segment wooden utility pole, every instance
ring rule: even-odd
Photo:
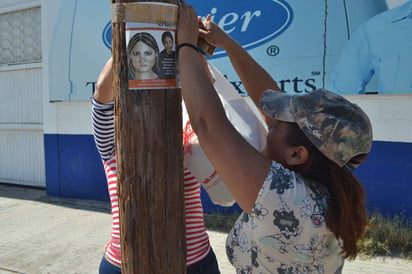
[[[182,124],[181,93],[180,89],[128,90],[128,75],[125,33],[125,22],[112,22],[112,46],[115,100],[115,134],[119,199],[122,261],[122,272],[131,274],[142,273],[185,273],[185,260],[186,256],[183,175]],[[111,0],[112,5],[144,1]],[[177,5],[177,1],[157,1]]]

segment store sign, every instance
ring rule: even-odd
[[[212,16],[212,21],[229,34],[247,50],[255,48],[269,41],[274,39],[283,33],[291,24],[293,20],[293,11],[290,5],[285,1],[260,0],[257,6],[255,0],[245,0],[241,1],[235,0],[227,0],[225,1],[204,1],[200,6],[199,1],[187,1],[195,6],[198,14],[204,17],[209,14]],[[214,55],[215,58],[218,57],[226,56],[225,52],[221,50],[217,50]]]
[[[215,22],[222,29],[229,34],[247,50],[255,48],[262,44],[275,38],[283,33],[290,25],[293,19],[293,11],[288,3],[284,1],[261,0],[257,6],[252,0],[239,1],[235,0],[227,0],[225,1],[204,1],[201,5],[195,1],[187,1],[197,6],[197,13],[204,17],[209,14],[212,16],[211,21]],[[111,39],[112,31],[110,21],[103,30],[102,36],[103,42],[108,48],[111,48]],[[211,59],[226,56],[226,53],[220,49],[215,52]]]
[[[385,0],[367,0],[350,2],[348,7],[345,1],[314,0],[310,1],[294,0],[228,0],[220,1],[186,0],[189,4],[193,5],[199,15],[204,17],[210,14],[213,21],[240,43],[278,82],[282,89],[289,93],[303,93],[310,92],[325,85],[343,47],[348,40],[349,36],[360,23],[382,11],[386,4]],[[105,62],[111,55],[111,13],[110,6],[105,0],[96,1],[78,0],[75,5],[71,1],[57,0],[45,2],[47,32],[51,34],[47,42],[49,49],[49,77],[50,101],[81,101],[90,100],[99,74]],[[207,59],[220,70],[242,95],[246,92],[240,80],[233,69],[225,52],[218,47],[214,55]]]

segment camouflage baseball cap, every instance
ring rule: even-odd
[[[372,130],[370,121],[368,117],[360,107],[341,96],[324,89],[319,89],[304,95],[292,95],[281,92],[269,90],[265,91],[261,97],[260,102],[263,112],[270,117],[278,120],[290,122],[296,122],[300,128],[312,143],[328,158],[340,166],[352,170],[358,166],[348,162],[356,155],[367,153],[370,151],[372,143]]]

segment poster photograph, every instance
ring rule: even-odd
[[[137,22],[126,22],[126,39],[127,49],[126,49],[128,69],[128,79],[129,89],[155,89],[176,88],[179,84],[177,80],[176,70],[175,47],[175,40],[177,13],[177,7],[173,5],[161,3],[145,3],[139,3],[139,14],[144,14],[145,16],[140,16],[134,20]],[[164,8],[171,8],[176,7],[176,9],[172,9],[173,13],[167,12]],[[147,16],[149,13],[153,16]]]

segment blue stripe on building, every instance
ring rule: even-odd
[[[107,186],[102,163],[97,152],[92,135],[45,134],[44,138],[46,158],[46,188],[48,195],[66,198],[101,200],[108,201]],[[372,150],[365,164],[356,170],[356,174],[364,186],[367,194],[367,206],[369,211],[377,210],[384,214],[397,214],[412,218],[412,204],[409,199],[412,192],[411,176],[412,172],[412,143],[374,141]],[[202,199],[205,212],[210,213],[231,214],[241,212],[237,204],[231,207],[223,207],[215,205],[211,202],[205,191],[202,191]]]

